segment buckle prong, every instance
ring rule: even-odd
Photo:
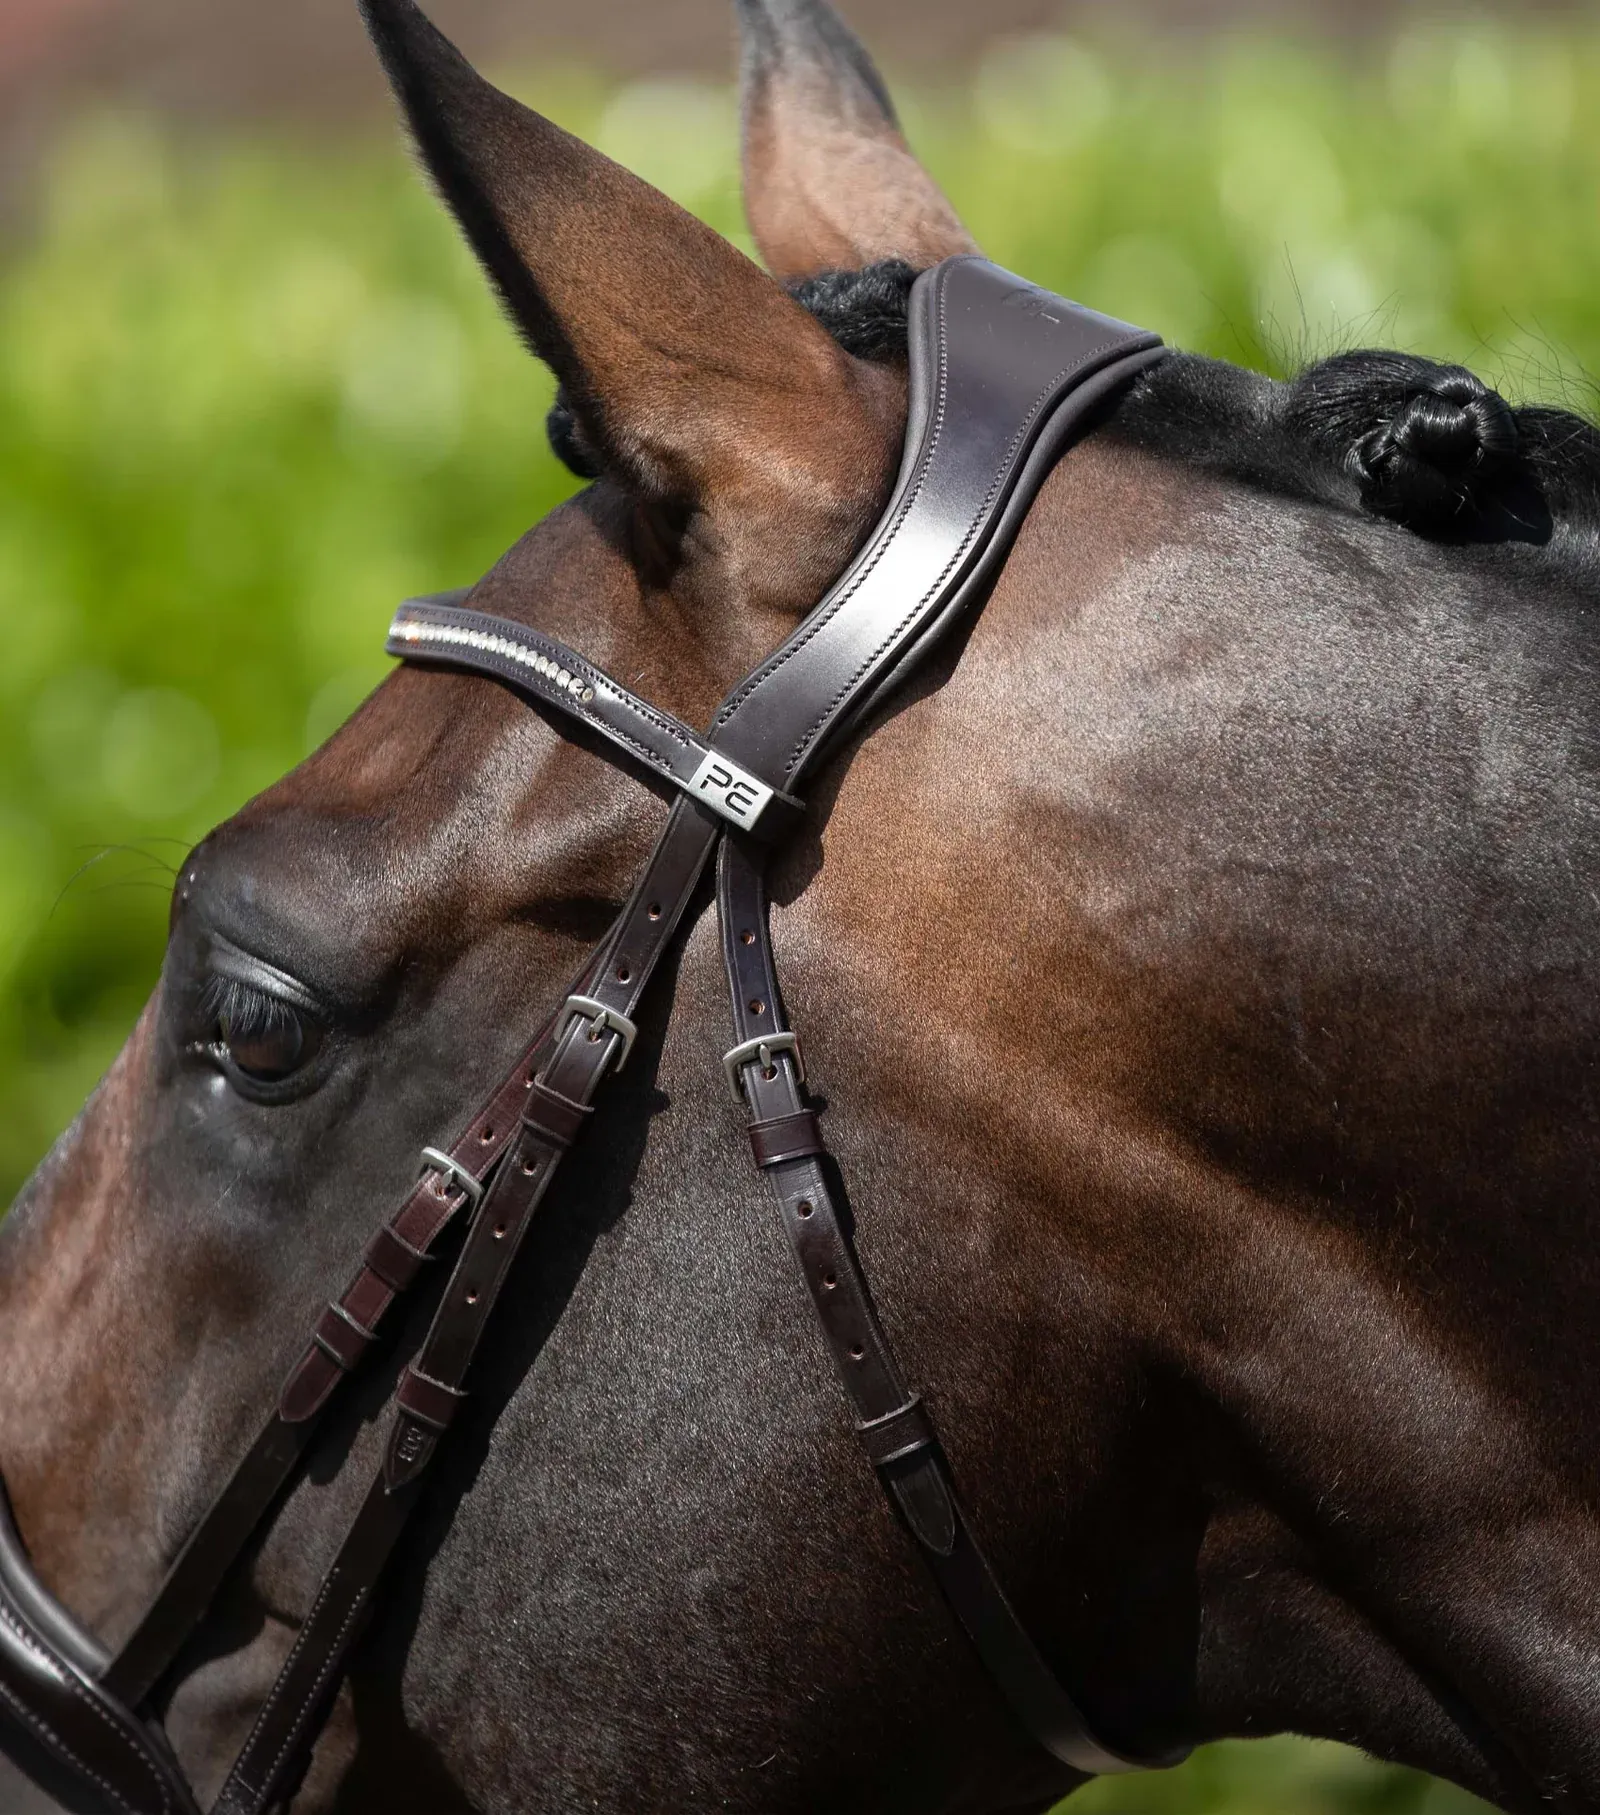
[[[561,1012],[561,1030],[563,1034],[574,1017],[590,1022],[590,1037],[597,1039],[608,1029],[620,1036],[622,1044],[614,1069],[619,1073],[625,1065],[637,1037],[637,1025],[625,1015],[594,998],[580,995],[567,997]]]
[[[805,1084],[805,1067],[797,1035],[791,1031],[761,1036],[737,1045],[724,1055],[723,1063],[733,1101],[745,1107],[746,1099],[740,1076],[741,1069],[755,1059],[764,1069],[771,1068],[774,1054],[786,1053],[791,1056],[795,1067],[797,1082]]]
[[[454,1186],[462,1191],[464,1199],[476,1209],[484,1194],[485,1186],[448,1153],[433,1147],[424,1147],[421,1152],[422,1165],[419,1172],[434,1170],[443,1176],[447,1187]]]

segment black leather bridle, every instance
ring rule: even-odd
[[[806,1105],[800,1044],[784,1018],[768,930],[765,862],[804,814],[794,789],[920,663],[967,607],[980,603],[1045,475],[1092,410],[1163,355],[1158,338],[1049,294],[976,257],[957,257],[922,275],[911,294],[909,418],[900,473],[889,509],[848,570],[788,640],[729,694],[706,737],[643,701],[565,646],[519,624],[465,609],[460,593],[410,601],[394,618],[387,649],[405,660],[484,672],[584,724],[679,790],[663,830],[622,914],[512,1072],[448,1149],[424,1148],[424,1177],[368,1244],[355,1277],[325,1311],[261,1433],[179,1555],[135,1632],[113,1658],[38,1583],[0,1493],[0,1746],[71,1807],[139,1815],[199,1815],[195,1799],[149,1705],[291,1477],[337,1387],[364,1359],[390,1306],[414,1284],[449,1224],[466,1222],[466,1235],[422,1346],[399,1380],[384,1460],[214,1806],[215,1815],[264,1815],[298,1787],[386,1567],[464,1395],[469,1368],[524,1234],[607,1073],[627,1063],[640,1001],[716,854],[718,907],[735,1037],[723,1061],[730,1096],[747,1111],[755,1163],[766,1174],[871,1464],[1001,1693],[1031,1733],[1061,1761],[1086,1774],[1171,1764],[1179,1755],[1133,1760],[1099,1740],[1026,1633],[977,1543],[926,1407],[901,1376],[830,1193],[817,1114]]]

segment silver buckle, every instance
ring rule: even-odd
[[[596,999],[579,995],[567,997],[561,1012],[560,1030],[563,1034],[573,1018],[589,1020],[591,1037],[597,1039],[604,1030],[609,1030],[618,1034],[622,1040],[621,1052],[615,1063],[615,1070],[619,1072],[625,1065],[637,1037],[637,1026],[629,1018]]]
[[[743,1107],[746,1100],[739,1074],[743,1066],[756,1059],[764,1069],[771,1069],[774,1054],[787,1053],[793,1058],[798,1083],[805,1083],[805,1068],[797,1035],[792,1032],[783,1032],[756,1038],[738,1045],[724,1055],[723,1064],[734,1102]]]
[[[448,1187],[455,1186],[461,1190],[465,1199],[475,1210],[484,1195],[485,1186],[448,1153],[433,1147],[424,1147],[421,1153],[422,1165],[419,1172],[434,1170],[442,1175]]]

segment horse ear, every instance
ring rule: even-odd
[[[740,25],[744,195],[750,227],[771,272],[787,282],[829,270],[854,269],[894,257],[922,269],[950,255],[978,249],[941,190],[908,149],[883,81],[867,53],[825,0],[736,0]]]
[[[874,371],[847,357],[817,321],[735,248],[649,185],[483,80],[410,0],[361,0],[362,13],[429,171],[527,340],[556,373],[588,447],[648,503],[678,511],[717,510],[753,548],[764,543],[777,561],[792,543],[769,520],[858,512],[864,477],[847,453],[852,437],[881,429],[893,406]],[[724,526],[716,542],[724,548],[735,531]]]

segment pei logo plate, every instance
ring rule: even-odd
[[[716,751],[710,751],[701,762],[689,784],[688,793],[734,824],[747,829],[754,826],[773,794],[773,790],[747,771]]]

